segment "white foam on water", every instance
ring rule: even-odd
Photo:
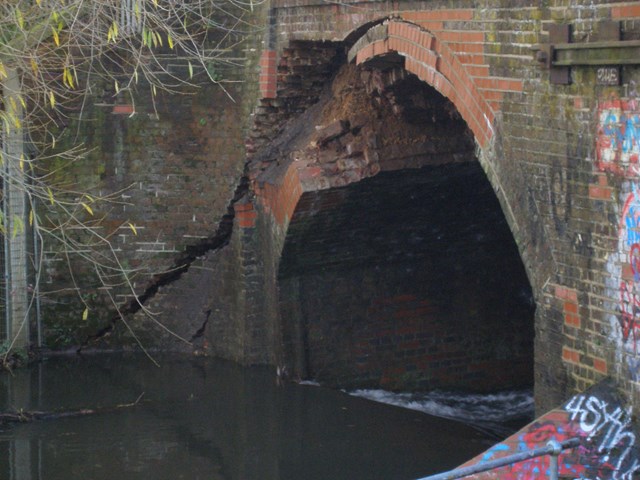
[[[533,418],[534,412],[533,394],[531,390],[504,391],[492,394],[463,394],[455,392],[439,391],[424,393],[396,393],[383,390],[358,390],[347,392],[352,395],[375,401],[418,411],[431,415],[456,420],[480,429],[488,433],[501,437],[510,435],[514,430],[513,422],[525,423]]]

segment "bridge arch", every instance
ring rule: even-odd
[[[398,19],[391,19],[383,23],[371,27],[350,49],[348,59],[358,64],[363,64],[381,56],[397,54],[403,58],[405,69],[430,85],[452,102],[473,133],[480,147],[485,147],[493,136],[494,110],[483,94],[479,91],[476,81],[482,82],[489,77],[481,68],[474,71],[482,76],[476,78],[471,74],[474,70],[470,65],[464,66],[454,51],[436,34],[422,28],[418,25]],[[503,89],[522,89],[521,81],[503,80]],[[480,49],[473,47],[474,43],[467,43],[465,54],[483,51],[480,44]],[[473,36],[473,32],[465,35]]]
[[[352,46],[323,98],[286,128],[299,132],[283,135],[292,146],[276,148],[278,157],[254,177],[259,206],[272,220],[275,233],[277,297],[276,341],[280,343],[277,362],[287,366],[295,376],[312,377],[341,386],[382,386],[390,388],[466,388],[478,390],[533,383],[533,296],[519,253],[500,204],[478,157],[494,140],[495,100],[490,103],[476,85],[477,80],[442,40],[418,26],[393,19],[370,27]],[[435,224],[432,199],[424,192],[438,192],[445,202],[460,201],[455,193],[467,189],[475,194],[462,199],[462,204],[484,207],[462,220],[474,226],[452,233],[480,240],[467,248],[485,250],[483,260],[477,264],[459,241],[450,250],[464,258],[443,267],[429,249],[410,246],[429,235],[427,226],[444,229],[444,223]],[[476,284],[464,305],[457,309],[440,305],[453,290],[432,294],[445,277],[422,275],[428,269],[441,269],[453,279],[452,285]],[[376,228],[386,228],[397,232],[384,236],[378,245],[365,246],[355,241],[345,248],[345,237],[372,238]],[[501,269],[503,284],[490,277],[459,272],[465,260],[475,270]],[[375,256],[379,253],[396,259],[412,275],[406,275]],[[482,306],[482,297],[488,295],[487,285],[509,298],[501,307],[499,295]],[[499,322],[489,322],[490,308],[502,308]],[[354,267],[349,275],[335,274],[346,265]],[[421,287],[393,287],[406,280]],[[395,214],[385,210],[384,204],[394,204]],[[401,244],[400,253],[384,249]],[[402,215],[413,208],[413,221]],[[501,246],[497,251],[488,245],[497,241]],[[500,262],[501,255],[508,259],[509,268]],[[457,333],[442,324],[456,325]],[[366,320],[367,315],[377,316],[374,322]],[[442,202],[435,209],[446,208]]]

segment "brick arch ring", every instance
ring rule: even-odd
[[[403,20],[390,19],[367,30],[354,44],[349,51],[348,60],[360,65],[378,56],[395,53],[405,58],[404,68],[434,88],[453,103],[473,133],[480,147],[485,147],[494,135],[493,124],[495,117],[494,108],[485,98],[483,89],[489,89],[493,92],[499,92],[501,87],[511,90],[522,90],[521,81],[503,80],[488,77],[488,68],[484,71],[484,75],[472,76],[446,42],[434,33],[424,29],[417,25]],[[465,42],[456,42],[463,49]],[[494,102],[496,106],[500,103]]]

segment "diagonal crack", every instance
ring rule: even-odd
[[[161,287],[177,281],[184,273],[188,271],[191,265],[196,259],[209,252],[217,250],[228,244],[232,234],[234,217],[234,205],[248,192],[249,184],[247,176],[243,175],[227,207],[227,211],[222,217],[214,234],[207,238],[195,244],[187,246],[184,251],[176,260],[172,266],[164,272],[154,275],[144,292],[124,305],[119,310],[119,314],[112,317],[107,325],[99,330],[94,334],[87,337],[77,350],[78,354],[90,343],[111,333],[122,316],[134,314],[141,309],[144,304],[156,294]],[[209,318],[210,311],[208,311],[202,328],[195,333],[192,340],[202,335]]]

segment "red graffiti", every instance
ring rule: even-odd
[[[638,104],[634,96],[624,100],[615,98],[611,100],[601,102],[598,114],[598,128],[596,145],[597,167],[600,171],[613,173],[620,176],[635,177],[640,174],[638,163],[640,156],[640,120]]]
[[[534,449],[543,446],[549,441],[553,439],[560,442],[572,438],[579,436],[580,431],[571,424],[557,424],[550,420],[540,423],[536,423],[531,426],[529,431],[520,435],[518,449],[522,451]],[[514,479],[522,479],[543,478],[549,476],[550,462],[550,456],[543,456],[524,462],[514,464],[511,469]],[[574,477],[580,475],[585,472],[585,467],[573,458],[572,453],[562,453],[559,458],[559,474],[562,476],[570,476]]]
[[[636,349],[636,332],[640,327],[637,321],[640,314],[640,301],[636,295],[634,286],[623,279],[620,286],[620,302],[621,314],[619,318],[619,322],[622,329],[622,336],[625,343],[631,335],[634,345],[634,353]]]
[[[560,414],[533,424],[506,442],[495,446],[483,455],[482,461],[494,460],[500,457],[543,447],[551,440],[561,441],[577,437],[584,434],[572,422],[568,422],[566,411]],[[528,480],[538,478],[548,478],[551,460],[548,456],[544,456],[517,463],[501,469],[498,478],[510,480]],[[580,477],[586,471],[586,467],[582,465],[577,451],[566,451],[559,456],[559,474],[573,478]],[[496,478],[491,475],[486,478]]]
[[[622,330],[622,338],[625,343],[632,338],[634,351],[636,351],[636,342],[637,334],[636,330],[640,329],[640,299],[637,292],[640,284],[640,194],[636,185],[632,185],[632,192],[628,196],[624,204],[619,230],[621,249],[621,254],[625,254],[625,246],[628,246],[628,264],[623,265],[622,275],[619,292],[620,298],[620,313],[618,320]]]
[[[631,269],[633,274],[634,282],[640,282],[640,244],[635,243],[631,246],[629,255],[630,257],[630,263]]]

